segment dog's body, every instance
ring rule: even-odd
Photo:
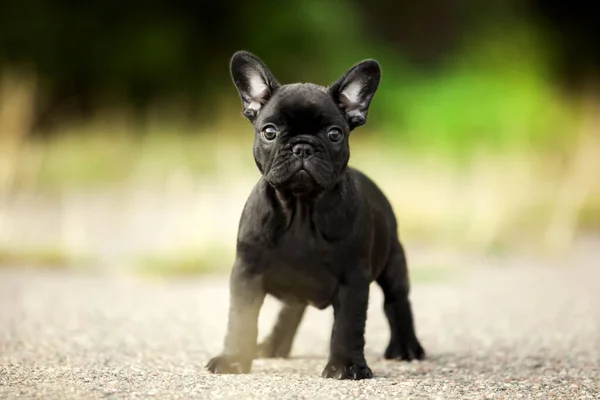
[[[369,105],[379,83],[380,69],[376,61],[368,60],[356,65],[330,88],[309,84],[279,85],[262,61],[247,52],[237,52],[231,60],[232,76],[241,96],[245,115],[254,125],[256,133],[254,152],[256,163],[263,176],[253,190],[242,214],[239,227],[236,260],[231,277],[231,303],[224,353],[208,362],[207,369],[219,373],[249,372],[254,357],[288,357],[293,339],[307,305],[323,309],[333,304],[334,320],[329,361],[323,372],[324,377],[358,379],[371,378],[372,374],[364,358],[364,335],[370,283],[377,280],[385,295],[385,312],[390,324],[391,337],[385,358],[407,360],[423,358],[424,352],[415,334],[409,298],[409,283],[404,251],[398,239],[396,220],[391,206],[376,184],[360,172],[347,166],[349,155],[348,135],[353,129],[365,123]],[[257,348],[257,319],[265,294],[271,294],[285,303],[271,335]]]

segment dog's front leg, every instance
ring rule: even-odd
[[[206,366],[209,371],[222,374],[246,373],[250,371],[256,350],[258,329],[258,316],[265,297],[265,293],[260,276],[249,276],[238,261],[233,270],[230,281],[230,304],[227,331],[225,339],[223,352],[209,361]]]
[[[365,342],[364,337],[369,295],[369,281],[365,279],[360,279],[345,285],[340,286],[339,292],[333,304],[334,310],[334,319],[329,360],[322,374],[325,378],[348,379],[358,380],[363,379],[368,379],[373,377],[371,369],[367,365],[364,355],[364,348]]]

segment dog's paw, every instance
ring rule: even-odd
[[[213,358],[206,364],[205,368],[209,371],[213,373],[222,374],[239,374],[248,373],[250,369],[250,363],[231,356],[220,355]]]
[[[329,361],[322,373],[322,377],[326,378],[358,380],[373,378],[373,373],[366,363],[362,363],[337,361]]]
[[[423,348],[416,337],[409,340],[401,342],[400,341],[390,342],[386,350],[384,355],[385,359],[392,359],[404,361],[421,360],[425,358],[425,352]]]
[[[291,350],[289,347],[279,346],[274,344],[271,340],[267,339],[259,344],[257,348],[256,358],[288,358]]]

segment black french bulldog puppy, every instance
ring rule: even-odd
[[[247,201],[240,220],[235,263],[230,278],[230,304],[227,331],[222,354],[210,360],[205,368],[214,373],[248,373],[254,357],[287,357],[307,304],[322,309],[332,305],[334,313],[329,359],[321,376],[342,379],[365,379],[373,376],[364,358],[364,337],[370,283],[375,280],[381,287],[385,296],[384,309],[392,332],[384,358],[404,360],[422,359],[425,353],[416,336],[409,297],[409,283],[405,253],[398,239],[395,215],[386,197],[368,177],[348,166],[350,131],[366,123],[368,110],[380,80],[380,66],[375,60],[366,60],[354,66],[329,88],[307,83],[280,85],[263,62],[249,52],[236,52],[231,61],[231,74],[241,96],[244,116],[252,122],[255,130],[254,157],[262,176]],[[283,304],[272,334],[257,348],[257,321],[266,293],[281,300]]]

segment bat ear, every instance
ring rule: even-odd
[[[234,54],[231,60],[230,67],[231,74],[233,81],[237,88],[242,101],[244,116],[251,121],[255,119],[263,105],[270,99],[276,89],[280,86],[265,64],[259,58],[248,52],[244,51],[239,51]]]
[[[351,129],[353,129],[366,123],[369,108],[371,101],[374,96],[379,84],[381,75],[381,69],[379,63],[374,60],[366,60],[359,63],[354,66],[332,85],[329,89],[331,95],[338,106],[342,111]]]

